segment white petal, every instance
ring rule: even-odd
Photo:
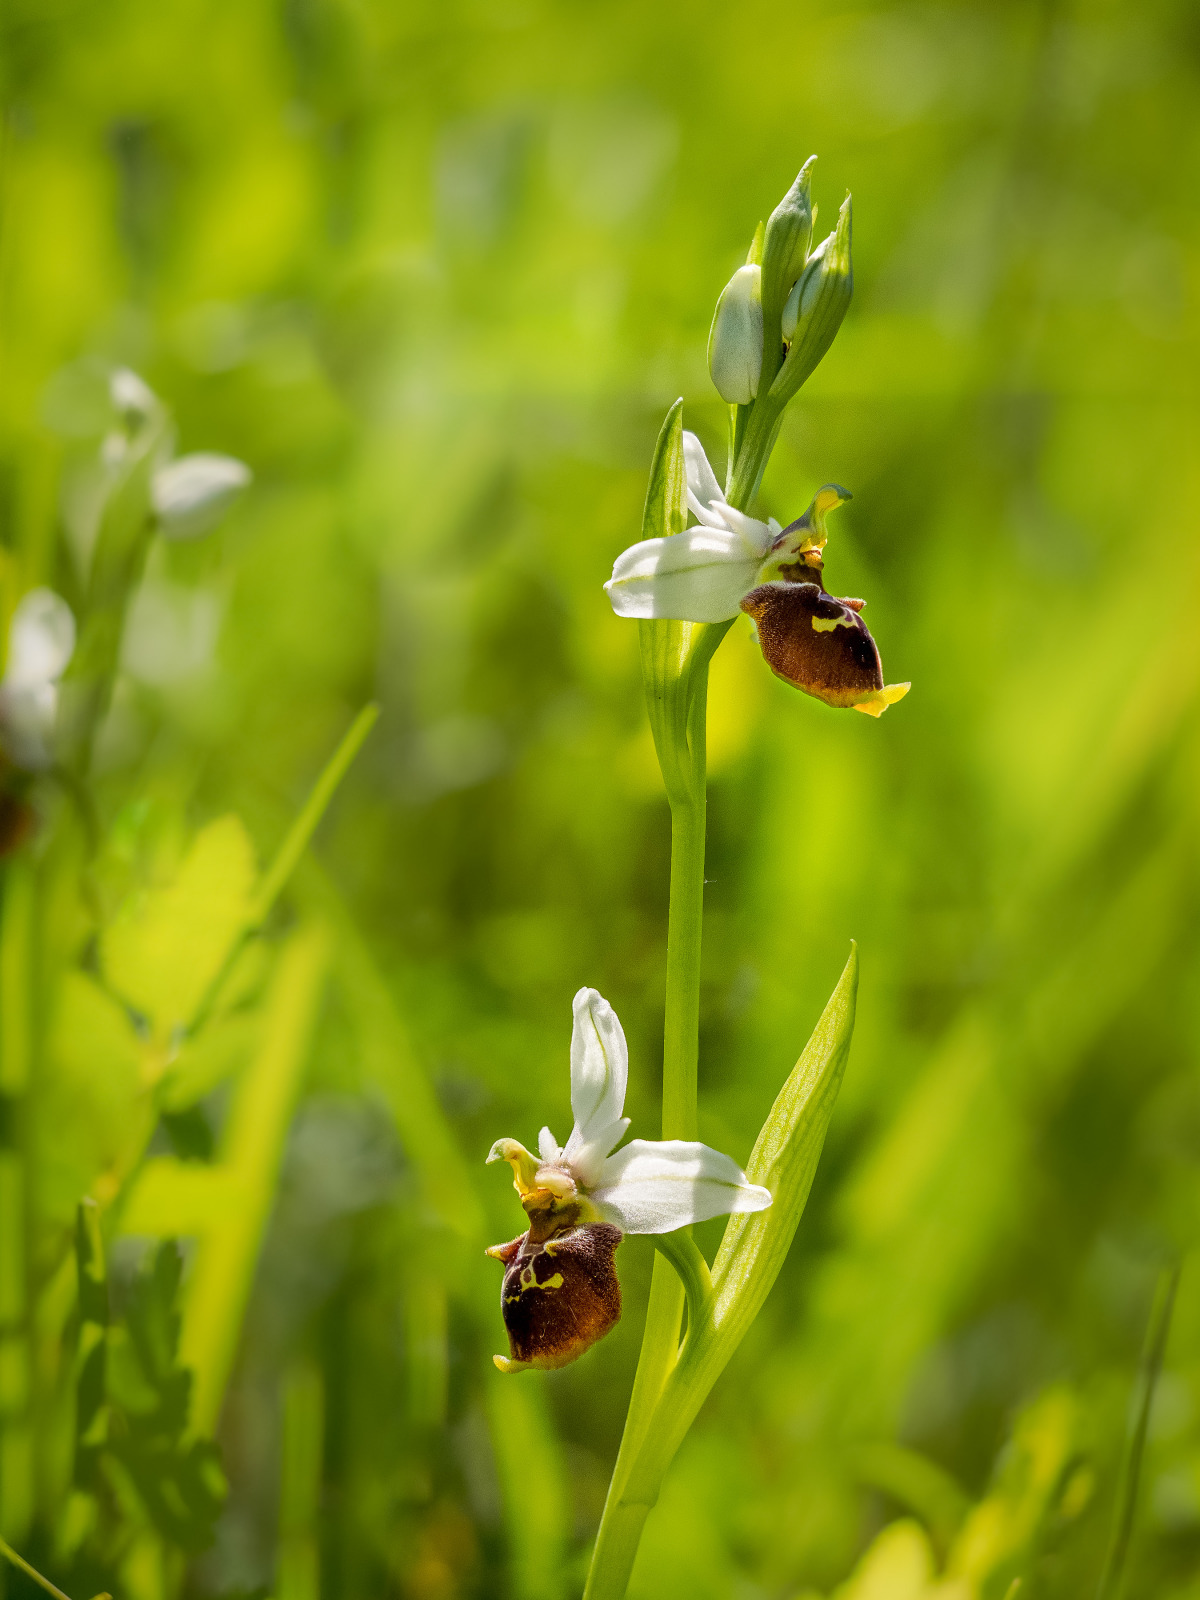
[[[760,562],[765,556],[774,538],[770,525],[739,511],[726,503],[720,506],[720,517],[727,527],[738,535],[743,543],[746,554],[754,556]]]
[[[45,587],[32,590],[21,599],[14,612],[10,628],[8,654],[4,677],[5,684],[15,689],[32,689],[54,682],[61,676],[72,656],[75,644],[75,621],[70,608],[62,598]]]
[[[686,495],[689,510],[702,523],[708,526],[722,529],[728,527],[723,514],[728,505],[723,498],[717,497],[707,503],[702,503],[689,487]]]
[[[627,1084],[628,1060],[626,1041],[618,1019],[611,1006],[593,989],[584,988],[577,992],[573,1002],[574,1021],[571,1048],[571,1101],[576,1125],[567,1146],[568,1154],[604,1134],[621,1120]]]
[[[589,1190],[600,1182],[606,1159],[625,1134],[630,1124],[630,1118],[622,1117],[602,1127],[592,1127],[586,1139],[578,1127],[573,1130],[566,1147],[560,1154],[562,1164],[569,1168],[580,1186]]]
[[[720,1214],[760,1211],[772,1203],[769,1190],[749,1183],[744,1173],[731,1158],[697,1141],[633,1141],[606,1161],[599,1183],[589,1195],[604,1217],[628,1233],[664,1233]]]
[[[548,1126],[542,1128],[539,1134],[538,1148],[541,1161],[545,1163],[555,1163],[561,1158],[562,1152]]]
[[[674,536],[643,541],[627,549],[614,564],[612,579],[604,586],[615,612],[620,616],[714,622],[737,616],[742,598],[754,587],[760,558],[748,554],[741,536],[729,530],[699,525]]]
[[[198,537],[213,528],[251,479],[250,469],[238,459],[219,454],[201,452],[180,457],[155,473],[152,484],[152,499],[164,538],[180,540]]]
[[[702,504],[706,505],[715,500],[723,502],[724,496],[701,443],[694,433],[686,430],[682,433],[688,491]]]

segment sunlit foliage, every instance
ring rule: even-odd
[[[668,822],[641,698],[635,629],[615,620],[600,585],[637,532],[652,443],[675,395],[719,463],[727,418],[705,366],[710,313],[755,228],[813,149],[822,225],[854,190],[856,294],[835,347],[791,409],[760,502],[786,523],[830,480],[852,489],[825,556],[837,594],[868,595],[871,632],[910,696],[878,723],[834,712],[769,677],[741,618],[712,665],[701,1137],[741,1161],[857,938],[862,969],[854,1051],[810,1204],[785,1272],[685,1443],[647,1529],[631,1592],[640,1600],[880,1600],[1093,1594],[1108,1542],[1128,1400],[1158,1270],[1194,1245],[1200,1139],[1197,796],[1200,774],[1199,29],[1189,0],[770,6],[262,0],[10,0],[3,23],[0,285],[0,584],[5,615],[37,584],[72,595],[98,438],[81,393],[113,364],[137,370],[173,410],[181,449],[229,452],[255,481],[214,536],[153,549],[123,637],[122,674],[94,756],[86,812],[42,781],[37,832],[5,859],[0,937],[0,1533],[73,1594],[450,1599],[564,1600],[579,1591],[626,1405],[652,1251],[639,1239],[621,1247],[627,1316],[610,1338],[562,1373],[498,1376],[498,1278],[482,1247],[511,1233],[511,1192],[481,1165],[496,1132],[569,1126],[564,1055],[571,994],[590,983],[614,1001],[631,1041],[630,1114],[644,1127],[658,1103]],[[1161,1600],[1200,1596],[1200,1280],[1186,1261],[1143,1475],[1129,1592]],[[353,717],[373,699],[382,714],[258,935],[264,873]]]

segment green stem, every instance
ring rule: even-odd
[[[785,408],[765,394],[754,402],[744,429],[741,446],[729,481],[728,502],[738,509],[747,510],[757,494],[765,467],[778,434]]]
[[[705,799],[702,791],[694,803],[672,807],[671,875],[667,957],[661,1138],[695,1140],[697,1127],[697,1085],[701,939],[705,844]]]
[[[1142,1461],[1153,1399],[1164,1356],[1176,1294],[1181,1274],[1181,1262],[1163,1268],[1159,1275],[1142,1354],[1133,1422],[1126,1442],[1118,1486],[1113,1533],[1098,1591],[1098,1600],[1118,1600],[1123,1588],[1125,1569],[1136,1510]]]
[[[21,1557],[7,1542],[0,1538],[0,1553],[48,1593],[58,1600],[68,1600],[67,1596]]]
[[[696,1138],[699,1002],[706,815],[705,736],[708,654],[703,654],[671,687],[691,696],[684,718],[665,718],[659,745],[671,740],[673,751],[659,750],[671,798],[672,838],[664,1039],[662,1138]],[[610,1486],[585,1591],[585,1600],[615,1600],[625,1592],[645,1520],[653,1502],[630,1503],[625,1493],[657,1403],[677,1359],[685,1290],[677,1271],[661,1256],[656,1257],[641,1351],[621,1445]]]
[[[0,1103],[4,1109],[4,1129],[0,1133],[0,1483],[4,1484],[0,1526],[11,1538],[23,1538],[33,1518],[32,1347],[29,1324],[28,1237],[27,1217],[30,1181],[27,1144],[26,1097],[32,1075],[33,1023],[32,1008],[35,899],[34,865],[28,853],[24,851],[9,863],[5,875],[0,935]]]

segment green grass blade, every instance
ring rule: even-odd
[[[261,1044],[238,1086],[223,1141],[222,1157],[239,1191],[239,1208],[227,1221],[200,1241],[185,1303],[180,1348],[181,1361],[194,1372],[191,1419],[194,1431],[211,1435],[218,1418],[277,1181],[286,1136],[316,1018],[330,956],[330,942],[324,927],[310,923],[293,936],[280,954],[267,999]]]

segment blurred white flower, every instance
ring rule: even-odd
[[[11,621],[6,668],[0,687],[0,739],[14,764],[31,771],[43,770],[53,764],[52,741],[58,706],[59,682],[74,653],[76,632],[73,614],[63,599],[46,587],[27,592],[18,605]]]
[[[512,1139],[497,1140],[486,1160],[505,1159],[513,1166],[516,1187],[524,1202],[540,1196],[567,1206],[576,1205],[578,1221],[591,1217],[612,1224],[625,1233],[663,1234],[721,1214],[760,1211],[772,1203],[768,1189],[751,1184],[732,1158],[696,1141],[634,1141],[612,1154],[630,1124],[623,1114],[628,1074],[627,1043],[614,1010],[594,989],[581,989],[574,998],[574,1023],[571,1050],[571,1098],[575,1124],[565,1147],[560,1148],[548,1127],[541,1129],[538,1158]]]
[[[218,523],[251,480],[251,470],[236,458],[209,452],[198,452],[178,458],[155,472],[152,482],[152,501],[162,535],[169,540],[190,540],[207,533]]]

